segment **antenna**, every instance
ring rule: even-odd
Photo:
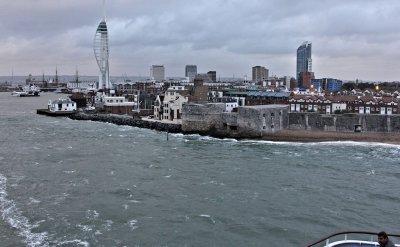
[[[106,0],[104,0],[102,1],[103,15],[103,20],[106,21],[106,9],[105,4],[106,6]]]

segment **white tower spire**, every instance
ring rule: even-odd
[[[103,9],[102,8],[103,12],[103,21],[106,21],[106,0],[103,0],[102,3],[102,7]]]
[[[109,47],[108,34],[108,30],[105,18],[106,18],[105,13],[105,0],[103,0],[103,6],[104,14],[103,19],[100,23],[95,34],[94,41],[94,52],[96,60],[100,70],[99,82],[98,89],[104,89],[102,90],[111,89],[112,86],[110,82],[109,71]]]

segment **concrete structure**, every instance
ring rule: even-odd
[[[301,72],[312,72],[312,45],[311,43],[307,41],[302,44],[297,50],[297,69],[296,73],[297,81],[299,81]]]
[[[193,82],[193,81],[197,74],[197,66],[195,65],[186,65],[185,70],[185,77],[189,78],[189,82]]]
[[[61,99],[60,97],[60,99],[52,101],[49,101],[48,106],[48,110],[51,112],[73,112],[77,110],[77,106],[75,102],[74,102],[69,99]]]
[[[262,66],[256,66],[252,68],[252,81],[255,82],[261,82],[265,80],[268,80],[269,74],[269,70]]]
[[[165,80],[165,69],[164,65],[152,65],[150,69],[150,77],[157,82],[161,82]]]

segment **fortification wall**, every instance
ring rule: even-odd
[[[289,129],[296,130],[308,130],[327,131],[350,132],[354,132],[356,126],[361,126],[362,132],[400,132],[400,115],[387,115],[365,114],[338,114],[326,115],[315,113],[289,113]]]

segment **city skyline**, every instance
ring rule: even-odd
[[[307,39],[313,43],[313,67],[316,77],[330,77],[348,80],[359,78],[365,80],[399,80],[397,69],[400,65],[398,52],[400,31],[397,25],[399,18],[395,13],[400,9],[400,3],[393,1],[352,1],[339,3],[307,1],[293,4],[288,1],[245,2],[202,1],[190,4],[183,1],[172,1],[168,3],[156,1],[139,2],[115,1],[107,3],[107,10],[110,41],[110,69],[112,77],[124,74],[140,76],[148,75],[148,68],[153,64],[165,64],[167,77],[183,76],[185,64],[196,64],[200,73],[215,69],[221,77],[237,77],[250,76],[252,67],[258,65],[266,66],[272,75],[296,77],[296,48]],[[92,40],[99,18],[102,14],[101,1],[90,0],[85,2],[71,1],[60,3],[44,0],[32,2],[18,0],[10,3],[0,3],[0,12],[4,18],[4,23],[0,27],[3,35],[0,39],[0,55],[4,58],[0,64],[0,75],[10,75],[13,69],[15,75],[40,74],[52,74],[57,65],[61,74],[74,74],[76,66],[83,75],[97,75],[98,70],[91,48]]]

